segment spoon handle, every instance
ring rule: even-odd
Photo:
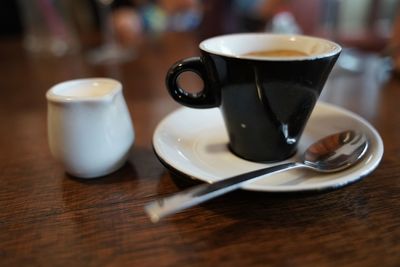
[[[173,214],[182,210],[204,202],[216,197],[240,188],[243,184],[251,180],[253,181],[259,178],[261,178],[266,174],[280,172],[286,170],[305,166],[303,164],[295,162],[290,163],[286,163],[269,167],[238,175],[210,184],[202,184],[164,198],[153,201],[145,206],[145,210],[152,222],[156,222],[165,216]]]

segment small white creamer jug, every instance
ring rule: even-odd
[[[120,168],[126,161],[135,138],[133,124],[125,101],[123,96],[121,83],[115,80],[106,78],[90,78],[66,81],[55,85],[46,94],[48,106],[48,132],[49,144],[52,155],[63,165],[67,173],[77,177],[86,178],[92,178],[106,175]]]

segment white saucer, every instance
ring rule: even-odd
[[[192,109],[183,107],[170,114],[161,121],[155,131],[153,138],[153,147],[160,160],[170,169],[181,173],[192,178],[201,180],[210,183],[238,174],[274,165],[251,162],[238,157],[230,152],[227,147],[228,138],[219,109]],[[272,175],[256,181],[245,184],[242,189],[259,191],[278,192],[316,191],[339,188],[352,183],[362,178],[374,170],[378,165],[383,155],[383,142],[377,131],[365,120],[359,116],[342,108],[322,102],[318,102],[312,114],[303,134],[298,147],[298,154],[285,162],[299,159],[299,154],[303,152],[310,144],[327,135],[348,129],[360,130],[366,133],[370,141],[370,146],[366,155],[360,163],[344,171],[331,174],[325,174],[299,169],[292,170]]]

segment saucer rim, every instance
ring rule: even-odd
[[[335,191],[348,186],[355,184],[359,182],[370,173],[376,169],[374,167],[371,172],[358,176],[357,175],[357,179],[349,180],[345,183],[339,184],[335,184],[331,186],[319,187],[319,188],[293,189],[285,189],[281,190],[277,189],[260,189],[248,187],[241,187],[240,190],[244,190],[249,192],[253,192],[273,194],[294,194],[305,193],[303,194],[312,193],[325,193]],[[157,158],[160,162],[171,174],[176,176],[180,179],[189,179],[194,182],[205,183],[210,183],[207,181],[199,178],[185,173],[181,171],[169,164],[155,152],[155,149],[153,145],[153,150]]]
[[[363,157],[374,156],[375,159],[368,163],[359,171],[360,173],[355,172],[354,176],[344,181],[331,184],[332,185],[323,185],[310,188],[294,187],[289,188],[285,187],[261,188],[259,185],[250,183],[246,184],[241,188],[247,191],[251,191],[273,193],[278,193],[323,192],[336,190],[350,185],[360,181],[375,170],[382,160],[384,152],[384,145],[381,137],[376,129],[366,120],[359,115],[345,108],[329,103],[318,101],[316,105],[320,106],[321,108],[332,109],[336,112],[341,114],[346,117],[349,117],[359,122],[369,130],[371,137],[376,143],[374,150],[374,154],[372,153],[371,148],[368,148],[367,154]],[[186,173],[174,166],[165,159],[157,149],[156,142],[156,135],[164,123],[166,121],[176,113],[182,112],[182,110],[191,109],[186,107],[180,107],[169,114],[159,122],[154,132],[152,142],[153,151],[158,159],[168,170],[182,178],[188,178],[195,181],[211,183],[205,178],[197,177],[193,175]]]

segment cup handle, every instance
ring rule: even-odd
[[[175,63],[169,70],[166,77],[166,85],[169,92],[173,99],[179,103],[186,106],[194,108],[207,108],[218,107],[219,103],[216,91],[212,89],[208,77],[205,65],[200,57],[192,57],[185,59],[181,60]],[[193,72],[200,76],[203,81],[204,87],[200,92],[194,93],[187,92],[187,91],[179,86],[178,79],[182,73],[188,71]]]

